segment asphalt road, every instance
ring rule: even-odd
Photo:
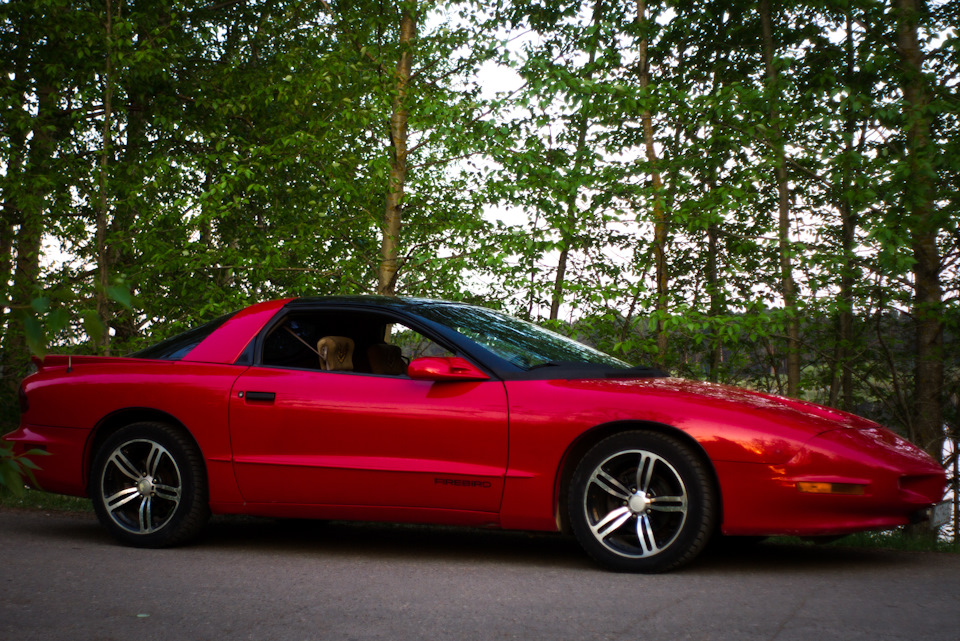
[[[749,549],[709,551],[692,566],[673,574],[651,576],[614,574],[594,568],[571,539],[557,536],[417,527],[240,519],[214,519],[199,544],[171,550],[138,550],[115,545],[91,516],[0,510],[0,640],[126,640],[285,639],[304,640],[429,639],[633,640],[960,641],[960,555],[761,545]]]

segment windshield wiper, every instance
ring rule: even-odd
[[[601,370],[614,369],[608,364],[581,361],[555,361],[551,360],[527,368],[527,372],[548,367],[560,367],[572,370]]]
[[[560,362],[554,361],[547,361],[542,363],[528,367],[526,371],[531,371],[543,368],[550,367],[556,367],[565,364]]]

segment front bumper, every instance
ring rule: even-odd
[[[815,536],[841,535],[859,531],[886,529],[910,523],[927,512],[942,499],[947,477],[942,467],[922,451],[887,430],[873,429],[839,429],[823,433],[813,438],[789,461],[781,465],[770,465],[723,462],[715,463],[722,491],[724,513],[722,531],[730,535],[782,535]]]

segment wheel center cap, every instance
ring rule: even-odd
[[[646,494],[642,492],[637,492],[630,497],[628,501],[628,508],[635,514],[642,514],[648,509],[649,501]]]
[[[136,486],[138,491],[141,496],[149,496],[153,494],[155,488],[154,487],[153,479],[149,477],[146,477],[139,480]]]

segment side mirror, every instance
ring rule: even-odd
[[[461,357],[421,357],[411,361],[407,369],[407,375],[413,380],[440,381],[482,381],[489,380],[489,376]]]

